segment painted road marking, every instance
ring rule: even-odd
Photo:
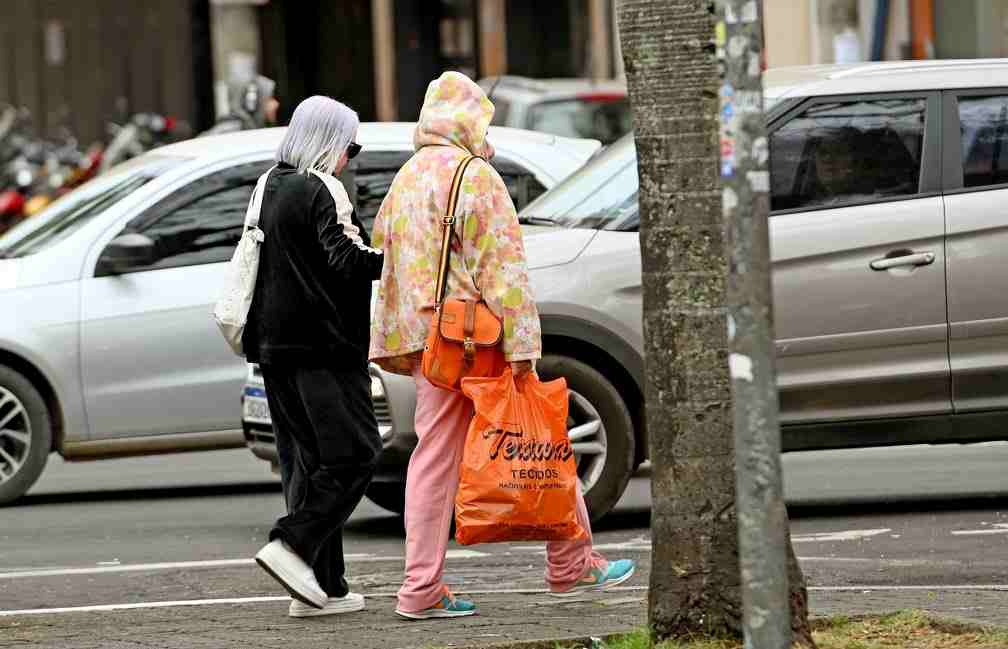
[[[451,559],[469,559],[480,558],[490,556],[490,554],[473,550],[465,549],[449,549],[446,553],[446,558]],[[398,560],[404,560],[401,556]]]
[[[289,602],[290,597],[274,596],[208,599],[96,605],[40,609],[5,610],[0,612],[0,617],[10,617],[14,616],[117,611],[128,610],[220,605],[256,603]],[[549,593],[547,589],[502,589],[498,590],[465,590],[464,594],[473,596],[486,595],[541,595]],[[610,593],[647,591],[648,586],[624,586],[612,588],[606,591]],[[394,592],[364,593],[365,598],[394,598],[398,594]],[[574,601],[568,598],[567,602]]]
[[[1000,534],[1008,534],[1008,524],[995,523],[991,528],[972,530],[957,530],[951,531],[951,534],[957,536],[985,535]]]
[[[14,571],[0,572],[0,580],[7,579],[98,574],[151,571],[199,569],[255,565],[254,559],[249,558],[230,559],[132,564],[106,565],[100,564],[93,567],[67,567],[32,569],[27,569]],[[347,553],[344,559],[349,562],[403,561],[403,557],[378,557],[367,554],[359,554]]]
[[[0,617],[97,612],[145,609],[261,603],[288,602],[291,598],[280,596],[260,596],[252,597],[188,600],[96,605],[40,609],[0,610]],[[857,592],[914,591],[932,592],[947,591],[971,591],[1008,592],[1008,584],[961,584],[959,585],[903,585],[827,586],[812,586],[807,589],[812,592]],[[473,596],[490,595],[544,595],[549,592],[545,589],[500,589],[496,590],[459,590],[460,593]],[[622,586],[609,589],[607,593],[624,593],[647,592],[648,586]],[[394,592],[364,593],[367,598],[394,598],[398,594]],[[584,597],[591,598],[598,594],[586,593]]]
[[[652,542],[647,536],[638,536],[638,537],[622,542],[602,544],[593,545],[595,550],[614,550],[618,551],[623,550],[650,550],[652,547]]]
[[[962,585],[887,585],[857,586],[830,586],[808,587],[808,591],[831,592],[860,592],[883,591],[930,591],[934,592],[945,591],[987,591],[1008,592],[1008,584],[964,584]]]
[[[254,560],[250,558],[132,564],[111,564],[111,562],[102,562],[95,566],[87,567],[63,567],[15,570],[6,572],[0,571],[0,580],[11,579],[59,576],[85,575],[151,571],[201,569],[255,565]],[[391,562],[404,562],[404,556],[380,556],[364,553],[346,553],[345,560],[350,563]],[[475,559],[491,556],[490,554],[468,549],[450,549],[446,554],[448,559],[458,560]]]
[[[888,533],[892,531],[890,528],[880,528],[882,529],[853,530],[795,535],[791,539],[793,543],[850,541],[868,538]]]
[[[878,529],[852,530],[792,535],[792,542],[796,543],[821,542],[834,542],[858,540],[886,534],[892,532],[891,528],[882,528]],[[596,550],[635,551],[644,551],[652,549],[652,540],[642,536],[622,542],[599,544],[594,546]],[[534,552],[545,552],[541,548],[529,547],[518,547],[514,550]],[[998,533],[1008,533],[1008,524],[1005,530]],[[899,535],[892,535],[893,538],[899,538]],[[983,533],[992,533],[987,530]]]
[[[100,605],[38,609],[0,611],[0,617],[8,617],[16,615],[31,615],[54,614],[81,612],[99,612],[127,610],[215,605],[256,603],[290,601],[290,597],[269,596],[267,597],[256,597],[169,601],[122,604]]]
[[[82,575],[178,569],[190,569],[254,565],[254,560],[248,558],[235,559],[179,562],[147,563],[143,564],[98,565],[94,567],[62,568],[39,569],[8,572],[0,572],[0,580],[9,579],[56,576]]]

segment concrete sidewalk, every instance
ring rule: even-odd
[[[254,649],[328,648],[365,649],[415,649],[429,647],[484,647],[543,639],[573,639],[631,631],[646,623],[646,590],[628,589],[593,599],[559,600],[544,594],[479,594],[480,615],[464,619],[411,622],[399,619],[392,613],[393,597],[371,598],[368,610],[343,617],[297,620],[285,617],[286,603],[277,602],[242,605],[106,612],[99,615],[72,613],[48,616],[29,616],[0,619],[0,647],[32,647],[90,649],[147,648],[170,649],[247,647]],[[1008,592],[876,592],[862,593],[812,593],[811,602],[815,615],[876,613],[907,608],[922,609],[944,617],[986,624],[1003,623],[1008,609]]]
[[[482,564],[480,580],[473,571],[457,589],[459,594],[470,596],[479,604],[479,617],[413,622],[394,616],[394,572],[361,574],[355,588],[370,595],[367,611],[344,616],[299,620],[286,617],[287,601],[252,601],[245,603],[163,607],[105,611],[80,611],[0,617],[0,647],[40,647],[88,649],[136,648],[180,649],[246,647],[255,649],[276,648],[416,649],[428,647],[481,647],[544,639],[582,638],[630,631],[646,623],[649,556],[645,553],[632,553],[642,562],[638,575],[624,587],[597,597],[562,600],[551,597],[533,583],[541,572],[527,564],[495,557],[496,565]],[[853,591],[814,590],[810,593],[813,615],[878,613],[909,608],[923,609],[940,616],[986,624],[1003,624],[1008,616],[1008,591],[866,590]],[[227,596],[219,591],[205,595]],[[177,574],[171,581],[188,578]]]
[[[286,617],[287,602],[276,602],[205,607],[185,607],[93,613],[71,613],[0,618],[0,647],[32,647],[88,649],[132,648],[187,649],[246,647],[252,649],[319,649],[326,648],[357,649],[485,646],[533,639],[582,637],[629,631],[645,623],[647,591],[635,589],[608,593],[594,600],[579,599],[561,600],[544,594],[477,594],[481,614],[470,618],[409,622],[393,614],[394,597],[370,598],[366,611],[342,616],[299,620]]]

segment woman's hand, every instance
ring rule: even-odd
[[[529,360],[527,361],[522,361],[512,362],[511,365],[512,372],[515,379],[520,379],[533,372],[534,372],[534,362]]]

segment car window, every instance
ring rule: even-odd
[[[404,163],[411,157],[412,151],[365,151],[360,154],[353,176],[356,189],[356,212],[367,232],[371,232],[374,220],[396,174]]]
[[[492,97],[492,100],[495,110],[491,123],[491,125],[498,126],[507,126],[510,115],[511,105],[510,101],[507,100],[500,97]]]
[[[156,262],[150,267],[136,270],[149,270],[223,262],[229,260],[241,236],[246,210],[257,179],[273,163],[254,163],[239,166],[201,178],[163,200],[133,221],[126,231],[139,231],[154,240]]]
[[[58,199],[37,215],[23,221],[0,237],[0,256],[15,257],[33,254],[64,240],[113,205],[161,173],[186,161],[186,158],[148,154],[128,161]]]
[[[371,151],[362,154],[354,175],[357,194],[356,201],[358,217],[368,232],[372,231],[375,218],[396,174],[400,168],[411,156],[413,152],[389,151]],[[517,210],[521,209],[527,204],[546,191],[546,187],[525,167],[501,155],[497,155],[492,159],[491,163],[501,176],[506,185]]]
[[[771,188],[772,209],[776,210],[844,205],[916,194],[919,190],[925,119],[926,100],[922,98],[880,98],[841,102],[817,103],[794,117],[773,133],[770,138]]]
[[[503,156],[495,156],[491,162],[493,166],[501,176],[510,194],[516,210],[520,210],[530,202],[546,191],[545,187],[540,183],[530,171],[523,166]]]
[[[555,225],[563,227],[631,231],[639,229],[638,182],[636,150],[632,135],[628,135],[604,150],[578,170],[523,209],[519,215],[519,221],[524,224],[539,225]]]
[[[631,120],[629,103],[625,98],[598,100],[578,98],[574,99],[543,102],[530,106],[527,119],[527,128],[566,137],[598,139],[604,144],[610,144],[631,130]]]
[[[978,187],[1008,183],[1008,95],[983,97],[958,97],[961,132],[961,144],[964,187]]]
[[[639,179],[636,160],[625,166],[607,182],[599,186],[597,190],[589,194],[584,201],[562,217],[562,224],[566,227],[621,231],[638,231],[640,222],[639,211]]]

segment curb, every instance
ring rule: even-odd
[[[909,610],[916,610],[926,615],[934,625],[942,629],[960,633],[987,632],[1003,632],[1008,631],[1008,625],[978,621],[963,617],[945,613],[922,607],[915,609],[897,609],[881,613],[826,616],[811,616],[809,621],[813,630],[832,617],[837,617],[841,616],[855,622],[875,618],[881,615],[892,614]],[[605,636],[612,639],[620,634]]]
[[[556,649],[558,645],[575,649],[590,649],[601,641],[602,645],[614,639],[625,636],[626,632],[594,636],[575,636],[547,639],[510,642],[488,645],[476,645],[460,647],[456,649]],[[951,615],[941,614],[925,609],[921,609],[938,627],[963,633],[976,632],[1001,632],[1008,630],[1008,626],[977,622]],[[856,621],[877,617],[877,613],[846,616],[851,620]],[[809,620],[813,628],[830,618],[826,617],[814,616]]]
[[[599,636],[573,636],[557,638],[499,643],[500,644],[464,646],[455,649],[556,649],[558,645],[564,647],[589,649],[594,646],[600,646],[598,642],[605,643],[616,638],[626,636],[626,632],[610,634]]]

